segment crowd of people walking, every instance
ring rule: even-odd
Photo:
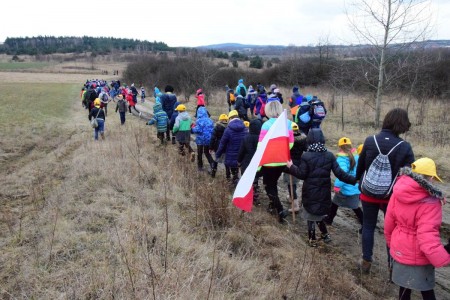
[[[369,137],[359,146],[353,144],[350,137],[341,137],[337,143],[338,153],[334,154],[327,149],[325,135],[320,126],[328,114],[324,102],[318,96],[302,95],[299,86],[294,86],[290,97],[285,100],[292,118],[287,123],[291,161],[273,161],[262,165],[253,182],[254,205],[261,205],[260,177],[268,200],[267,211],[276,216],[280,223],[285,224],[289,212],[299,213],[306,222],[309,246],[318,247],[319,241],[330,243],[332,239],[327,227],[334,223],[339,207],[353,210],[358,223],[354,231],[361,234],[362,256],[360,267],[363,273],[370,273],[373,261],[374,233],[377,226],[379,210],[385,215],[384,229],[388,254],[387,270],[391,280],[399,286],[399,299],[410,299],[411,290],[421,291],[423,299],[434,299],[434,268],[450,265],[450,242],[444,246],[440,241],[439,230],[442,220],[442,206],[445,202],[444,196],[433,181],[440,181],[434,161],[429,158],[415,159],[412,146],[399,136],[409,130],[411,125],[407,112],[400,108],[391,109],[384,117],[381,131]],[[285,99],[276,84],[272,84],[267,92],[263,84],[245,86],[243,79],[239,79],[236,88],[230,88],[227,84],[225,92],[227,107],[214,124],[206,104],[204,90],[199,87],[195,94],[197,105],[192,117],[185,104],[178,101],[172,86],[167,85],[162,94],[158,87],[154,87],[153,115],[146,125],[156,125],[157,137],[161,144],[178,144],[178,153],[197,163],[198,172],[208,172],[212,178],[216,178],[219,164],[223,164],[226,178],[234,188],[248,166],[259,145],[282,112]],[[146,97],[144,88],[137,89],[134,84],[129,87],[117,81],[90,80],[85,83],[81,93],[82,104],[88,111],[88,118],[97,120],[94,130],[94,139],[105,138],[104,134],[108,103],[113,99],[120,116],[120,124],[125,124],[127,111],[142,115],[136,108],[139,94],[143,103]],[[281,176],[288,187],[289,198],[292,204],[290,209],[285,208],[280,198],[278,182]],[[297,194],[297,185],[302,181],[301,195]],[[316,224],[321,232],[318,239],[315,230]],[[193,134],[196,151],[190,145]],[[331,171],[338,178],[332,183]],[[208,163],[205,167],[203,156]]]

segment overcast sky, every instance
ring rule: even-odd
[[[356,42],[349,30],[345,9],[345,0],[260,0],[256,1],[238,0],[98,0],[57,1],[51,0],[7,0],[2,5],[2,16],[0,20],[0,43],[8,37],[28,37],[41,35],[54,36],[83,36],[128,38],[164,42],[170,46],[197,46],[231,42],[248,44],[283,45],[293,44],[298,46],[316,44],[321,40],[328,39],[329,43],[348,44]],[[450,0],[433,0],[432,7],[435,28],[430,39],[450,39]]]

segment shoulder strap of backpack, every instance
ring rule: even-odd
[[[380,150],[379,146],[376,139],[375,134],[373,137],[377,148],[380,155],[381,154],[382,154]]]
[[[402,143],[404,142],[402,141],[401,141],[398,143],[392,148],[391,149],[386,155],[388,156],[396,147]],[[377,148],[380,155],[381,154],[383,153],[381,152],[375,136],[375,134],[373,137]]]
[[[399,145],[404,142],[402,141],[401,141],[395,145],[387,154],[388,155]]]

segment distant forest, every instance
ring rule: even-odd
[[[64,37],[42,36],[32,37],[7,38],[2,46],[0,44],[0,53],[5,53],[9,55],[35,55],[42,54],[65,53],[74,53],[91,52],[97,54],[107,54],[113,51],[141,51],[145,52],[150,51],[168,51],[173,50],[166,44],[162,42],[153,42],[130,39],[106,37],[90,37],[86,36],[80,37]]]

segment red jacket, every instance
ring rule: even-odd
[[[427,182],[423,179],[418,181],[413,174],[400,176],[393,189],[393,193],[390,199],[385,217],[384,230],[387,246],[390,247],[390,254],[396,261],[402,264],[419,266],[431,264],[436,267],[442,267],[450,264],[450,255],[444,248],[441,242],[439,231],[442,220],[442,206],[439,198],[432,196],[428,190],[434,189],[429,183],[426,190]]]
[[[135,106],[135,103],[133,99],[133,95],[131,93],[127,93],[126,97],[127,103],[128,101],[129,106]]]

